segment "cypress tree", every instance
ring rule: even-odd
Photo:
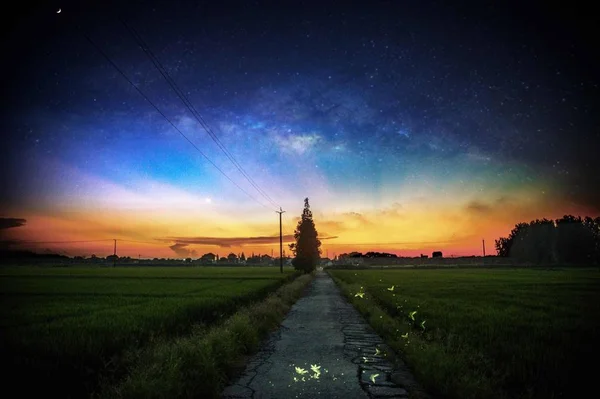
[[[318,237],[318,233],[315,226],[309,204],[309,199],[305,197],[303,213],[294,232],[294,237],[296,242],[289,245],[294,255],[294,259],[292,260],[292,264],[296,270],[301,270],[305,273],[309,273],[315,270],[320,258],[321,252],[320,248],[321,243]]]

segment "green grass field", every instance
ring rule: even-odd
[[[278,268],[255,267],[159,268],[75,268],[10,267],[0,269],[0,326],[1,332],[0,353],[5,363],[10,365],[10,371],[4,375],[7,381],[29,381],[20,387],[22,395],[26,395],[29,388],[35,389],[41,386],[46,393],[56,393],[60,396],[85,396],[97,389],[100,378],[112,378],[124,372],[122,356],[124,352],[142,348],[149,343],[190,333],[193,328],[212,325],[229,316],[242,306],[262,298],[293,277],[292,271],[288,269],[281,275]]]
[[[594,392],[596,374],[594,364],[600,354],[600,271],[591,269],[586,270],[468,269],[436,270],[330,270],[344,292],[392,348],[404,358],[426,389],[437,396],[451,398],[551,398],[584,397],[583,392]]]

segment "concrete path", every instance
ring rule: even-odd
[[[223,391],[223,398],[250,398],[254,399],[277,398],[342,398],[346,399],[363,398],[408,398],[408,392],[415,390],[422,391],[404,364],[393,370],[391,364],[375,350],[382,347],[383,342],[362,317],[343,297],[333,280],[324,272],[318,272],[306,295],[296,302],[284,320],[279,330],[273,333],[257,354],[250,359],[245,371],[239,379]]]

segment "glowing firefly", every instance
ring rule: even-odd
[[[295,370],[297,373],[302,375],[307,373],[307,370],[304,369],[299,367],[295,367]]]
[[[374,385],[375,382],[375,379],[380,375],[378,374],[374,374],[370,376],[370,379]]]
[[[60,14],[62,10],[59,8],[57,12],[55,13]]]
[[[375,348],[375,356],[379,355],[380,354],[380,350],[377,348]]]
[[[315,365],[311,365],[311,370],[315,373],[312,378],[319,379],[320,373],[320,367],[322,366]]]
[[[407,339],[409,334],[407,331],[405,334],[401,335],[401,337]]]
[[[425,320],[421,322],[421,327],[424,331],[425,330],[425,326],[424,325],[426,321],[427,320]]]
[[[386,289],[391,292],[392,291],[394,291],[395,285],[393,285],[389,288]]]
[[[415,320],[414,316],[417,312],[418,311],[414,311],[410,312],[409,317],[412,318],[410,319],[414,321]]]
[[[365,293],[363,292],[358,292],[360,293],[356,293],[355,296],[356,297],[364,298]]]

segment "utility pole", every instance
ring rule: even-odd
[[[486,240],[482,239],[483,253],[483,255],[484,259],[486,255],[485,254],[485,241]]]
[[[284,212],[280,206],[280,211],[276,211],[276,213],[279,213],[280,229],[280,272],[283,273],[283,255],[282,236],[282,213],[286,212],[285,211]]]
[[[114,252],[113,256],[114,254],[113,261],[113,267],[117,266],[116,265],[116,253],[117,241],[118,240],[114,239]]]

